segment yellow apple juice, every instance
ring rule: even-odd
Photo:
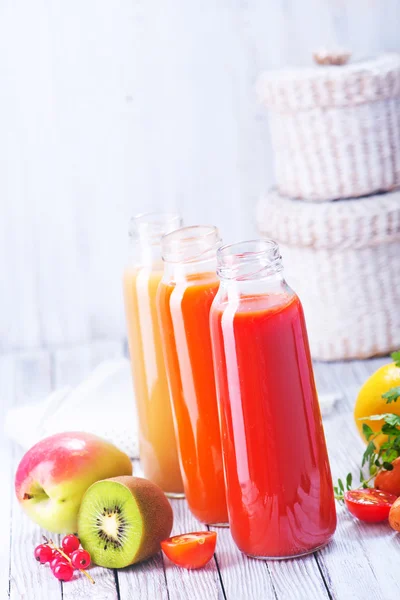
[[[140,458],[145,477],[161,487],[167,495],[182,496],[183,488],[177,451],[177,447],[173,423],[170,398],[161,343],[161,338],[156,309],[156,294],[162,275],[162,264],[138,267],[128,267],[124,274],[124,294],[130,356],[139,422],[139,432]]]

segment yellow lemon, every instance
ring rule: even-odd
[[[400,369],[393,362],[380,368],[371,376],[367,380],[361,388],[356,401],[354,412],[354,416],[357,427],[364,441],[366,441],[362,433],[363,422],[370,426],[373,431],[378,431],[382,428],[383,420],[369,421],[361,418],[376,414],[393,413],[400,415],[400,398],[395,402],[388,404],[382,395],[394,387],[400,386]],[[381,435],[376,438],[375,442],[379,445],[383,442],[385,437]]]

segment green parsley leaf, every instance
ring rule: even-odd
[[[392,436],[396,436],[397,432],[398,432],[397,427],[386,422],[383,424],[381,431],[386,435]]]
[[[345,488],[344,484],[342,479],[338,479],[337,485],[333,487],[334,491],[335,498],[338,502],[342,503],[344,502]],[[348,473],[346,477],[346,489],[349,490],[351,489],[352,479],[352,474]]]
[[[390,413],[384,415],[384,419],[387,424],[394,426],[399,426],[400,424],[400,416],[396,414]]]
[[[396,351],[391,354],[391,357],[393,361],[397,367],[400,367],[400,351]]]
[[[387,451],[382,452],[381,457],[382,459],[384,464],[387,463],[392,463],[399,455],[398,450],[397,450],[393,448]],[[390,470],[392,469],[388,469],[386,470]]]
[[[382,399],[383,397],[389,405],[392,402],[396,402],[400,396],[400,386],[397,386],[392,388],[387,392],[382,395]]]
[[[362,462],[362,466],[364,466],[366,462],[370,459],[375,452],[376,448],[375,449],[375,445],[371,440],[368,444],[366,449],[363,455]]]
[[[373,434],[373,431],[370,426],[365,423],[363,423],[362,428],[363,434],[367,442],[370,438]]]
[[[392,448],[393,445],[391,441],[385,441],[387,442],[383,442],[380,447],[381,447],[381,449],[385,450],[389,448],[389,449]]]

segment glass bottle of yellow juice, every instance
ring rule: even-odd
[[[136,216],[131,220],[130,237],[131,257],[124,273],[123,284],[129,348],[139,424],[139,450],[144,476],[159,486],[170,497],[183,497],[183,486],[181,476],[167,379],[161,343],[161,338],[156,309],[156,294],[163,272],[163,266],[161,256],[161,237],[181,226],[181,218],[176,214],[150,213]]]

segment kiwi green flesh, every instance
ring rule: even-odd
[[[143,536],[143,522],[140,510],[130,490],[124,485],[115,481],[104,480],[93,484],[84,496],[80,509],[78,523],[79,537],[84,548],[90,552],[92,561],[97,565],[110,568],[122,568],[131,564],[140,550]]]

